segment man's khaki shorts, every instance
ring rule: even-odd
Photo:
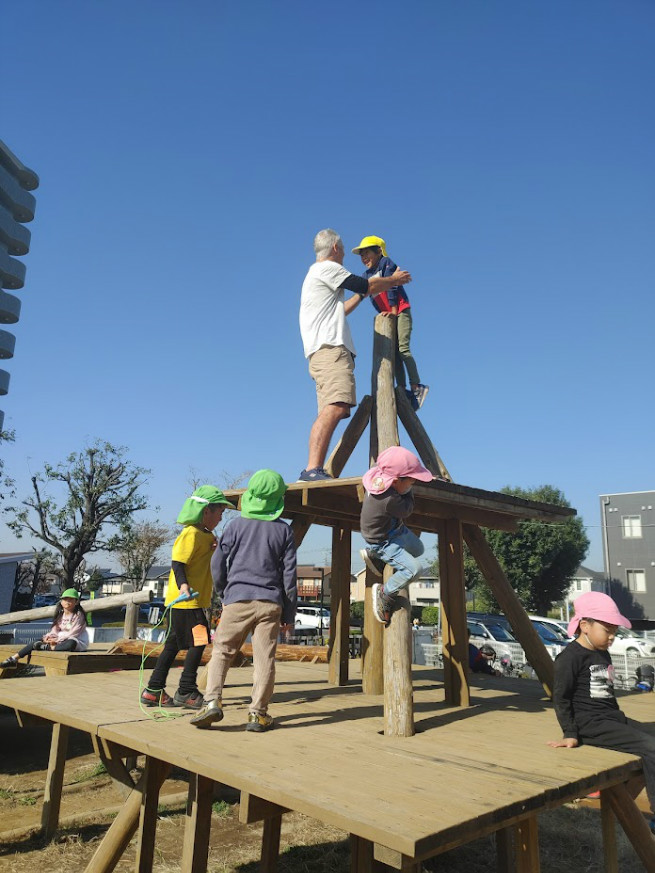
[[[342,403],[352,407],[356,405],[356,391],[354,373],[354,359],[351,353],[343,346],[320,348],[309,357],[309,372],[316,385],[318,408],[319,415],[328,404]]]

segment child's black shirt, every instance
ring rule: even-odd
[[[573,738],[580,739],[580,731],[584,732],[584,724],[604,718],[625,722],[625,717],[620,710],[614,694],[614,669],[609,653],[605,651],[590,650],[575,641],[567,646],[556,658],[554,673],[554,691],[553,700],[556,714],[565,738]]]

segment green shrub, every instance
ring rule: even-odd
[[[433,606],[428,606],[423,608],[421,615],[421,624],[435,626],[439,624],[439,619],[440,611],[439,607]]]

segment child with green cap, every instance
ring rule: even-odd
[[[201,709],[204,702],[196,683],[197,673],[205,646],[209,643],[209,627],[205,611],[211,604],[212,584],[210,564],[217,542],[213,531],[220,521],[225,508],[236,509],[226,498],[221,490],[211,485],[202,485],[186,500],[176,522],[184,526],[173,545],[171,566],[165,599],[165,607],[170,605],[169,632],[147,686],[141,694],[141,703],[146,706],[182,706],[193,709]],[[177,654],[182,649],[188,649],[178,689],[172,699],[165,691],[166,678]],[[181,595],[187,595],[187,599],[174,603]],[[196,596],[188,596],[195,591]]]
[[[33,650],[49,649],[55,651],[81,652],[87,650],[89,641],[86,616],[80,602],[80,593],[74,588],[70,588],[63,591],[54,613],[53,624],[49,632],[43,636],[41,640],[27,644],[16,653],[0,663],[0,669],[17,668],[19,659],[30,655]]]
[[[286,486],[281,476],[272,470],[264,469],[253,474],[241,499],[241,517],[234,519],[225,529],[211,563],[214,587],[223,603],[221,619],[215,635],[212,655],[209,665],[204,708],[190,720],[197,728],[205,728],[223,719],[222,694],[225,678],[232,661],[248,634],[252,634],[254,677],[246,730],[260,732],[273,728],[273,720],[267,713],[275,682],[275,656],[280,629],[288,630],[294,625],[297,596],[296,567],[296,549],[291,528],[279,518],[283,510]]]

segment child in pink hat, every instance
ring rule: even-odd
[[[554,702],[555,711],[563,733],[563,740],[548,742],[551,747],[574,748],[584,743],[641,756],[646,787],[651,809],[655,811],[655,737],[645,732],[639,722],[629,721],[619,708],[614,693],[614,669],[608,649],[614,639],[618,626],[631,627],[630,621],[621,614],[613,600],[608,596],[599,592],[589,592],[578,597],[574,604],[574,616],[568,627],[569,635],[576,635],[576,639],[559,654],[555,661]],[[650,822],[651,831],[655,832],[655,814]]]
[[[417,559],[424,553],[424,546],[420,539],[407,528],[404,521],[413,511],[415,501],[411,490],[416,481],[430,482],[434,477],[419,461],[417,457],[405,448],[394,446],[380,453],[375,464],[363,477],[363,484],[366,491],[361,513],[361,532],[368,545],[368,549],[362,549],[360,553],[367,567],[377,576],[381,577],[383,564],[389,564],[396,570],[385,585],[377,583],[373,586],[373,607],[376,618],[388,627],[398,591],[406,587],[423,572],[425,566]]]

